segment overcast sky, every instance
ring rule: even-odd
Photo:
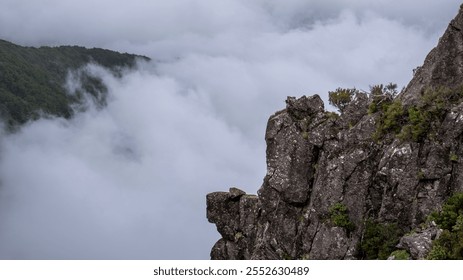
[[[16,134],[0,137],[0,258],[9,259],[208,259],[211,247],[219,237],[214,225],[206,223],[205,197],[208,192],[226,190],[231,186],[237,186],[252,194],[258,190],[265,174],[265,128],[268,117],[285,106],[286,96],[320,94],[326,101],[327,91],[340,87],[355,87],[366,90],[373,84],[395,82],[402,88],[412,78],[412,69],[420,65],[458,10],[461,1],[411,0],[394,1],[346,0],[284,0],[196,0],[142,1],[0,0],[0,38],[28,46],[80,45],[105,48],[146,55],[154,59],[118,80],[98,67],[90,66],[86,69],[102,77],[110,88],[109,105],[102,110],[91,109],[70,120],[44,119],[29,124]]]

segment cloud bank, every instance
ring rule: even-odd
[[[195,250],[196,243],[207,244],[215,234],[213,227],[207,224],[204,217],[204,194],[216,189],[224,182],[245,183],[239,177],[249,178],[260,172],[259,153],[245,141],[239,133],[225,126],[208,112],[200,97],[192,93],[183,96],[183,91],[188,90],[171,78],[158,76],[146,69],[126,75],[123,80],[114,79],[108,74],[102,73],[112,95],[107,108],[99,111],[92,108],[69,121],[61,119],[44,119],[31,123],[19,132],[3,139],[0,172],[2,183],[0,220],[2,224],[0,257],[9,258],[158,258],[206,257],[203,252]]]
[[[421,63],[459,7],[458,1],[433,2],[402,1],[400,5],[393,5],[388,1],[304,1],[241,0],[207,1],[182,0],[170,1],[100,1],[96,2],[0,0],[0,37],[27,45],[80,45],[101,47],[151,56],[154,60],[117,79],[94,65],[86,69],[101,76],[109,88],[109,105],[101,111],[93,107],[69,120],[47,118],[28,124],[16,134],[1,136],[0,146],[0,258],[9,259],[206,259],[218,235],[205,218],[205,194],[237,186],[249,192],[256,192],[265,173],[265,144],[263,140],[267,117],[283,107],[287,95],[319,94],[327,101],[327,91],[340,87],[355,87],[366,90],[371,84],[395,82],[404,87],[412,75],[412,70]]]

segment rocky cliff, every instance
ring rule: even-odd
[[[463,15],[460,8],[458,15],[450,22],[448,27],[444,34],[440,39],[438,44],[427,56],[422,66],[415,69],[414,76],[400,97],[404,103],[416,103],[423,95],[426,89],[433,87],[438,87],[443,86],[453,88],[460,86],[462,82],[463,72],[463,37],[462,33],[463,27]]]
[[[229,191],[207,194],[207,216],[209,221],[215,223],[222,238],[212,247],[211,259],[370,259],[394,257],[394,251],[404,253],[407,258],[425,258],[441,230],[428,218],[431,212],[438,210],[451,195],[463,191],[463,89],[463,9],[452,21],[437,46],[427,57],[422,67],[418,68],[412,81],[397,97],[390,87],[374,86],[369,94],[353,90],[340,115],[325,111],[323,102],[318,95],[298,98],[288,97],[285,109],[269,117],[265,138],[267,145],[267,173],[257,196],[247,194],[233,187]]]

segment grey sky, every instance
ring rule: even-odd
[[[458,10],[459,1],[366,1],[239,0],[203,1],[186,0],[164,1],[140,1],[0,0],[0,38],[24,45],[80,45],[105,48],[147,55],[154,60],[119,80],[93,65],[87,69],[102,76],[110,88],[110,101],[107,108],[100,111],[92,109],[68,121],[60,119],[45,119],[29,124],[17,134],[0,138],[0,258],[67,259],[206,259],[213,244],[219,237],[213,225],[208,224],[205,217],[205,195],[212,191],[226,190],[231,186],[237,186],[249,192],[257,192],[265,172],[265,148],[264,137],[266,120],[274,112],[283,108],[286,96],[319,93],[326,101],[327,91],[340,87],[355,87],[367,90],[371,84],[395,82],[404,87],[412,75],[412,69],[420,65]]]

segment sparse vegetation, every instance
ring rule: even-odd
[[[344,228],[349,233],[355,229],[355,224],[349,219],[347,207],[343,204],[341,203],[337,203],[330,207],[329,212],[331,222],[336,226]]]
[[[339,113],[343,113],[345,109],[352,100],[357,91],[355,88],[351,89],[338,88],[334,91],[332,91],[328,92],[329,96],[329,103],[337,108],[341,112]]]
[[[448,249],[442,246],[436,242],[434,242],[431,251],[428,253],[427,258],[429,260],[443,260],[448,259]]]
[[[427,133],[429,129],[429,117],[427,112],[419,110],[414,107],[408,109],[408,119],[409,123],[404,126],[401,131],[398,137],[403,141],[410,139],[414,141],[418,141],[422,139]]]
[[[405,250],[397,250],[393,252],[392,251],[391,256],[394,257],[394,260],[409,260],[410,258],[410,254]]]
[[[370,94],[373,100],[370,104],[368,112],[370,115],[379,111],[385,111],[388,105],[392,102],[394,98],[397,94],[397,86],[398,85],[391,83],[386,86],[382,85],[383,84],[372,86],[370,88]]]
[[[369,114],[377,113],[381,114],[377,121],[376,130],[372,136],[375,141],[379,141],[381,139],[387,134],[392,133],[396,134],[399,133],[403,125],[404,119],[404,109],[402,103],[398,100],[394,100],[394,98],[397,94],[397,85],[392,83],[385,86],[381,84],[370,87],[370,94],[372,98],[372,101],[369,106],[368,111]]]
[[[451,90],[443,88],[438,88],[440,89],[427,90],[421,98],[420,102],[416,105],[409,108],[407,117],[408,121],[402,130],[399,136],[400,139],[405,140],[421,141],[427,137],[432,131],[433,125],[442,121],[452,104],[457,103],[463,97],[461,89]]]
[[[453,151],[451,154],[450,152],[449,159],[452,163],[453,162],[458,162],[458,157]]]
[[[442,211],[438,212],[434,212],[430,215],[430,219],[434,221],[443,231],[439,238],[433,242],[433,246],[427,257],[429,259],[463,259],[463,193],[457,193],[448,199],[442,208]]]
[[[460,101],[463,97],[463,89],[451,90],[443,88],[433,89],[427,90],[423,95],[417,105],[415,105],[405,108],[400,101],[393,99],[396,94],[393,83],[385,87],[381,85],[371,87],[371,93],[373,100],[369,107],[369,114],[379,113],[379,117],[377,120],[377,127],[375,132],[372,136],[374,140],[378,141],[384,138],[384,136],[391,133],[403,141],[411,140],[417,142],[423,141],[427,137],[433,134],[433,128],[436,124],[441,122],[452,105]]]
[[[331,119],[335,120],[339,118],[340,117],[339,114],[338,114],[334,112],[327,111],[325,114],[329,119]]]
[[[235,242],[236,242],[243,238],[244,237],[243,233],[238,231],[237,233],[236,231],[234,238],[235,236]]]
[[[392,133],[396,134],[400,132],[404,119],[403,108],[402,103],[398,100],[391,103],[386,103],[382,106],[384,110],[380,118],[377,123],[377,127],[375,132],[372,139],[378,140],[386,134],[393,132]]]
[[[394,250],[398,242],[401,235],[401,232],[397,225],[393,223],[380,223],[369,220],[366,223],[364,232],[364,236],[360,244],[359,253],[359,258],[364,259],[387,259]]]

